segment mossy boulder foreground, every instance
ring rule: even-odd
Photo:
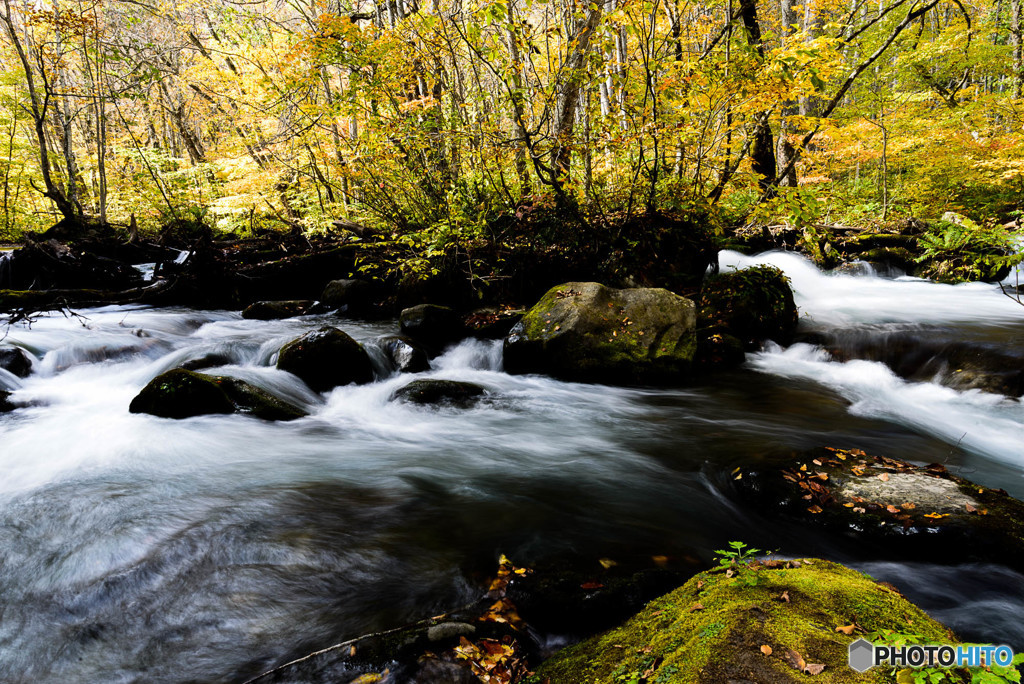
[[[1019,570],[1024,569],[1024,504],[1002,490],[984,487],[948,472],[942,464],[919,466],[884,456],[871,456],[858,449],[826,448],[783,465],[747,468],[737,472],[733,484],[742,502],[762,512],[769,511],[834,531],[838,534],[860,538],[895,557],[911,557],[938,562],[988,561],[1000,563]]]
[[[295,419],[306,415],[304,411],[244,381],[235,378],[206,375],[179,368],[171,370],[156,377],[133,399],[129,407],[130,413],[144,413],[167,418],[181,419],[203,415],[241,413],[249,414],[262,419],[274,421]]]
[[[886,631],[909,635],[910,643],[955,643],[953,634],[891,588],[853,570],[825,560],[810,559],[787,561],[775,560],[738,564],[732,569],[701,572],[679,588],[649,604],[622,626],[560,651],[540,666],[528,681],[538,684],[611,684],[619,682],[660,682],[676,684],[724,684],[731,681],[755,684],[892,682],[889,668],[879,667],[860,674],[848,667],[848,645],[862,636],[870,641]]]
[[[661,288],[614,289],[594,282],[571,282],[551,288],[511,331],[504,343],[504,362],[506,371],[513,373],[540,373],[575,381],[628,384],[639,383],[664,384],[682,380],[690,375],[696,347],[696,307],[692,301]]]
[[[315,391],[324,392],[338,386],[354,383],[365,384],[373,381],[374,375],[371,360],[364,348],[346,333],[336,328],[326,326],[306,334],[286,344],[279,352],[277,368],[296,375]]]

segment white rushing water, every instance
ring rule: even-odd
[[[115,307],[82,311],[82,318],[56,314],[11,326],[3,343],[21,346],[34,356],[34,372],[25,380],[0,370],[0,387],[25,406],[0,418],[0,682],[240,681],[299,648],[309,649],[453,608],[480,596],[468,575],[488,572],[499,552],[524,560],[558,552],[707,558],[728,539],[756,539],[759,547],[856,559],[857,543],[751,515],[732,505],[720,486],[735,466],[823,446],[857,447],[899,458],[972,468],[972,478],[1024,496],[1024,416],[1020,402],[1003,396],[902,379],[882,363],[856,359],[836,362],[822,347],[802,343],[749,355],[747,367],[682,389],[615,388],[503,373],[500,342],[468,340],[450,349],[418,377],[473,381],[488,390],[484,400],[470,409],[420,407],[390,399],[411,377],[380,372],[376,382],[318,394],[272,365],[282,344],[322,324],[338,325],[371,348],[375,337],[396,332],[395,322],[367,323],[326,316],[263,322],[241,319],[237,313]],[[724,252],[723,267],[773,263],[792,277],[805,331],[897,331],[926,339],[967,330],[985,343],[1024,345],[1024,309],[988,285],[946,286],[913,279],[824,274],[796,255],[777,253],[750,258]],[[128,403],[151,378],[188,360],[219,354],[229,363],[203,372],[238,376],[305,408],[309,417],[273,424],[242,415],[208,416],[178,421],[128,413]],[[944,616],[981,637],[1024,643],[1024,631],[995,634],[970,612],[967,598],[964,610],[946,606]],[[1024,609],[1015,589],[986,587],[983,600],[1009,616]],[[876,564],[882,575],[958,576],[959,570]]]
[[[781,377],[814,382],[830,388],[849,401],[851,414],[889,420],[958,445],[983,456],[1004,461],[1024,471],[1024,405],[1020,401],[974,389],[960,391],[931,382],[910,382],[899,377],[883,363],[856,359],[837,363],[822,348],[799,343],[785,350],[774,344],[748,358],[752,368]],[[791,279],[804,328],[826,330],[853,328],[882,332],[914,330],[923,340],[932,335],[930,326],[972,326],[1009,332],[1009,339],[1018,339],[1018,350],[1024,349],[1024,306],[1006,296],[998,285],[983,283],[948,285],[906,276],[893,279],[821,272],[808,259],[792,253],[776,252],[750,257],[723,251],[720,262],[723,269],[767,265],[779,267]]]

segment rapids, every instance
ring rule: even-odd
[[[388,401],[410,377],[392,374],[377,354],[378,382],[318,395],[272,365],[279,346],[310,328],[333,323],[368,345],[397,326],[320,316],[266,322],[242,320],[237,313],[120,307],[51,315],[10,327],[4,342],[22,346],[36,357],[35,373],[23,380],[0,370],[0,387],[28,406],[0,418],[0,682],[137,682],[238,681],[306,651],[457,607],[480,596],[479,583],[503,552],[521,564],[561,554],[619,557],[654,554],[708,561],[730,539],[792,555],[821,555],[847,562],[895,585],[968,638],[1024,647],[1024,577],[999,565],[926,564],[910,559],[877,558],[861,544],[762,518],[730,499],[730,471],[739,464],[791,457],[793,452],[823,446],[854,447],[922,463],[940,461],[965,476],[1024,498],[1024,406],[1016,399],[899,376],[883,361],[855,357],[866,339],[882,348],[898,333],[901,346],[947,338],[1024,357],[1024,308],[992,285],[941,285],[911,278],[822,273],[798,256],[776,252],[751,258],[725,251],[722,267],[772,263],[786,270],[796,291],[804,340],[785,349],[769,344],[742,368],[678,389],[617,388],[502,373],[500,342],[465,341],[435,360],[426,377],[473,381],[489,389],[489,397],[471,410],[433,409]],[[214,371],[246,379],[306,408],[311,416],[289,423],[267,423],[240,414],[175,421],[127,413],[130,400],[155,374],[213,352],[232,360]],[[834,349],[850,348],[850,358],[837,360],[819,344],[823,338]]]

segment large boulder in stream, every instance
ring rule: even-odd
[[[460,408],[469,408],[487,393],[484,387],[473,383],[447,380],[424,379],[414,381],[398,389],[392,394],[391,399],[422,405],[442,405]]]
[[[655,600],[621,626],[559,652],[539,667],[529,683],[588,684],[622,682],[669,682],[683,684],[794,684],[811,681],[818,684],[892,682],[891,667],[876,667],[859,674],[848,666],[849,645],[859,638],[882,632],[907,635],[909,643],[957,643],[952,633],[887,585],[879,584],[866,575],[823,559],[753,561],[701,573],[679,588]]]
[[[22,348],[14,346],[5,346],[0,348],[0,368],[7,371],[20,378],[26,378],[31,372],[33,363],[31,356]]]
[[[449,345],[463,339],[466,333],[462,318],[452,308],[433,304],[420,304],[401,311],[399,321],[401,334],[413,339],[424,347],[431,354],[439,354]]]
[[[716,335],[737,339],[746,350],[756,349],[763,341],[769,339],[784,345],[791,343],[798,321],[798,312],[788,280],[780,269],[770,266],[758,266],[740,270],[721,273],[706,280],[701,291],[698,314],[702,343]]]
[[[328,282],[323,291],[320,298],[320,303],[328,309],[336,309],[343,313],[356,316],[371,314],[383,296],[383,288],[376,282],[358,279],[340,279]]]
[[[230,377],[210,376],[179,368],[168,371],[154,378],[132,401],[129,408],[130,413],[145,413],[161,417],[179,419],[214,414],[245,413],[261,419],[276,421],[296,419],[306,415],[304,411],[245,381]]]
[[[741,501],[758,511],[780,515],[870,543],[883,556],[938,562],[993,562],[1024,571],[1024,503],[1009,496],[1004,490],[985,487],[948,472],[941,464],[918,466],[886,456],[871,456],[858,449],[827,448],[782,465],[746,467],[736,473],[733,484]]]
[[[294,374],[304,381],[313,391],[324,392],[338,386],[354,383],[365,384],[373,381],[374,375],[371,360],[364,348],[346,333],[334,327],[325,326],[302,336],[286,344],[279,352],[277,368]]]
[[[635,383],[667,384],[686,378],[690,373],[696,347],[696,307],[692,301],[660,288],[613,289],[594,282],[571,282],[551,288],[511,331],[504,344],[504,368],[511,373],[540,373],[575,381],[630,384]]]

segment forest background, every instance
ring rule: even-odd
[[[358,228],[350,239],[372,232],[426,255],[476,241],[565,241],[563,227],[628,225],[634,216],[680,216],[722,232],[741,226],[779,223],[803,230],[803,241],[836,224],[875,228],[916,216],[934,220],[953,210],[968,220],[936,223],[931,239],[937,244],[973,239],[1009,245],[1024,196],[1024,117],[1021,0],[764,0],[428,0],[271,0],[3,0],[0,10],[0,184],[0,240],[12,241],[64,219],[72,225],[109,224],[135,235],[170,225],[205,225],[242,236],[289,228],[312,236]],[[551,221],[522,226],[541,210],[559,218]]]

